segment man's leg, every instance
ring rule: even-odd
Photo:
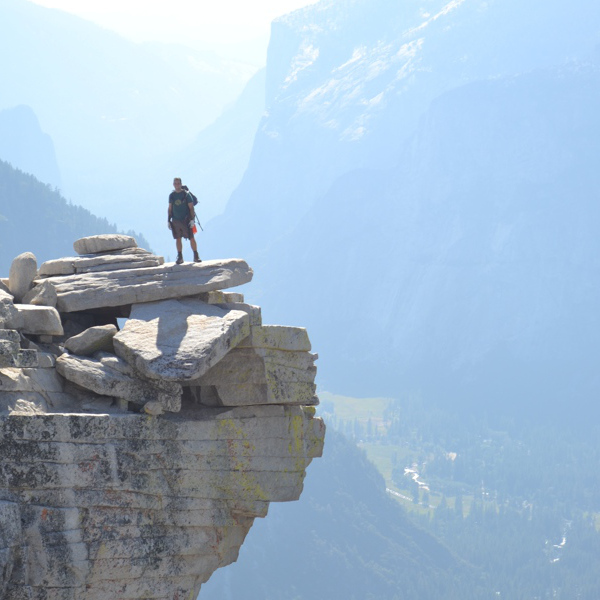
[[[180,264],[183,263],[182,248],[182,242],[181,237],[177,237],[176,240],[176,245],[177,253],[176,264]]]
[[[197,248],[197,244],[195,238],[192,233],[190,237],[190,244],[192,251],[193,249],[194,257],[194,262],[201,262],[201,260],[199,256]]]

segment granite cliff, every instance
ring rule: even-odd
[[[80,239],[73,244],[78,256],[45,262],[39,268],[34,254],[24,253],[13,261],[8,278],[0,280],[0,597],[8,600],[193,599],[214,570],[236,560],[240,547],[255,518],[266,516],[270,502],[296,500],[301,493],[306,466],[323,451],[324,425],[315,415],[315,358],[305,329],[263,325],[259,307],[245,303],[242,294],[222,291],[251,281],[253,272],[244,261],[236,259],[175,266],[139,247],[133,238],[120,235],[102,235]]]

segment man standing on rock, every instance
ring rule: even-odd
[[[194,224],[195,214],[193,201],[187,191],[182,188],[181,178],[176,177],[173,182],[174,190],[169,196],[168,217],[168,226],[171,230],[176,243],[177,255],[176,264],[183,264],[182,247],[182,237],[190,240],[190,245],[194,254],[194,262],[201,262],[197,249],[197,244],[192,229]]]

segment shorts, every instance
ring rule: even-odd
[[[188,222],[184,221],[174,220],[174,218],[171,222],[172,228],[172,234],[174,239],[184,238],[189,239],[193,238],[193,234],[188,226]]]

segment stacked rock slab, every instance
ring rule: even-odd
[[[315,415],[314,359],[305,329],[262,325],[261,308],[244,303],[243,295],[222,290],[251,281],[252,270],[240,259],[173,265],[141,248],[132,237],[110,235],[85,238],[74,243],[78,256],[50,261],[32,270],[33,255],[26,256],[27,273],[20,273],[17,260],[0,291],[0,575],[0,598],[11,600],[195,599],[202,585],[216,569],[234,561],[254,518],[266,516],[269,502],[297,500],[301,492],[307,465],[323,451],[324,425]]]

